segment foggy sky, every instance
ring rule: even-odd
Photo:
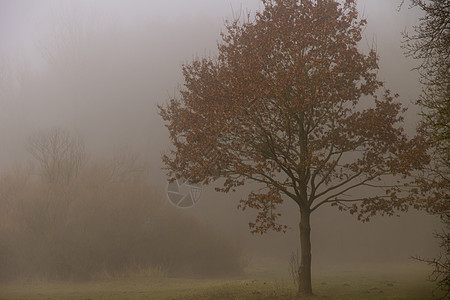
[[[98,0],[66,1],[0,0],[0,73],[9,80],[0,85],[10,88],[17,79],[24,84],[24,89],[1,94],[0,103],[0,170],[5,170],[14,163],[28,159],[26,151],[26,140],[33,132],[59,126],[77,131],[83,136],[89,149],[97,155],[108,155],[113,149],[130,147],[151,163],[153,181],[163,187],[166,181],[159,155],[169,148],[168,134],[157,114],[156,104],[164,103],[182,82],[181,65],[196,56],[216,54],[216,46],[224,21],[242,8],[254,11],[261,6],[258,0],[228,0],[124,1]],[[352,256],[361,259],[376,259],[386,254],[394,258],[431,254],[435,249],[431,235],[436,223],[433,218],[416,213],[400,218],[377,219],[369,224],[358,224],[353,218],[338,214],[333,211],[313,216],[313,257],[333,259],[333,254],[342,259]],[[418,109],[412,104],[421,91],[417,73],[410,70],[417,64],[413,60],[405,58],[401,49],[401,32],[417,22],[418,12],[405,8],[398,12],[397,7],[401,0],[360,0],[358,6],[368,21],[363,44],[375,45],[381,58],[379,75],[387,87],[400,94],[402,103],[410,108],[407,117],[407,127],[411,130],[416,125]],[[212,188],[205,187],[199,205],[186,213],[194,215],[228,232],[233,232],[243,240],[253,240],[253,248],[259,247],[283,254],[294,249],[298,240],[297,230],[298,214],[292,213],[292,205],[288,204],[282,209],[283,219],[292,229],[285,235],[272,233],[266,237],[250,237],[247,228],[252,212],[244,214],[235,208],[242,195],[214,193]],[[63,77],[48,61],[48,55],[76,55],[85,51],[92,60],[91,69],[69,64],[62,67]],[[64,38],[65,27],[75,29],[88,41],[91,37],[96,41],[90,44],[82,40],[76,53],[59,49]],[[66,87],[61,78],[76,76],[76,83]],[[339,249],[339,255],[331,253],[331,249]],[[342,239],[350,243],[344,248]],[[358,246],[362,251],[350,252]]]

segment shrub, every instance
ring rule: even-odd
[[[107,276],[121,276],[135,272],[141,274],[167,274],[171,276],[220,276],[238,274],[243,269],[241,250],[227,238],[218,234],[197,220],[184,214],[167,203],[161,190],[149,184],[144,172],[139,172],[130,177],[128,171],[118,176],[116,164],[101,162],[89,162],[69,181],[51,181],[38,170],[35,177],[29,169],[19,168],[5,173],[0,179],[0,281],[22,278],[85,280]]]

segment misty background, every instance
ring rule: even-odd
[[[165,196],[167,180],[160,157],[170,146],[167,130],[157,112],[156,104],[162,104],[182,86],[181,65],[190,62],[194,57],[215,55],[224,21],[247,11],[254,12],[262,7],[259,0],[232,0],[114,1],[100,0],[94,1],[0,0],[0,175],[9,172],[20,165],[36,164],[29,152],[30,137],[59,127],[81,137],[90,162],[107,160],[120,153],[136,155],[145,167],[145,181],[153,187],[148,199],[157,195],[161,201],[158,205],[171,207]],[[439,219],[412,210],[398,217],[376,217],[369,223],[359,223],[355,217],[331,208],[325,208],[312,215],[312,240],[313,266],[326,266],[332,264],[374,262],[406,262],[414,255],[433,256],[439,250],[432,234],[439,226]],[[161,223],[156,224],[156,229],[179,218],[192,217],[198,223],[239,246],[250,261],[269,257],[287,265],[290,253],[298,247],[298,208],[288,200],[280,209],[282,216],[280,221],[290,227],[287,233],[270,233],[262,236],[249,234],[248,223],[252,221],[256,212],[248,211],[242,212],[236,208],[239,201],[252,187],[245,187],[235,193],[224,194],[214,192],[213,186],[205,186],[200,201],[195,207],[161,215]],[[400,94],[401,101],[408,109],[405,126],[408,132],[414,132],[420,110],[413,104],[418,97],[421,88],[416,71],[411,71],[418,63],[404,57],[401,47],[401,31],[410,30],[418,21],[419,11],[405,8],[397,12],[401,0],[359,0],[360,11],[368,21],[361,47],[365,48],[375,45],[380,57],[379,77],[389,89]],[[148,215],[154,216],[159,213],[149,206]]]

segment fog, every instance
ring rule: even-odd
[[[30,137],[59,128],[83,140],[89,167],[84,175],[99,179],[95,172],[110,172],[111,162],[121,155],[136,157],[141,176],[136,184],[142,188],[140,196],[130,196],[130,201],[147,208],[138,212],[146,212],[160,221],[153,230],[167,234],[167,240],[180,238],[161,224],[174,223],[185,224],[172,229],[176,231],[190,226],[197,232],[202,226],[207,233],[196,237],[207,251],[219,251],[220,246],[210,246],[217,238],[237,246],[239,254],[252,262],[262,258],[270,258],[287,267],[290,253],[299,247],[298,226],[299,216],[295,205],[287,200],[281,210],[281,222],[290,227],[287,233],[271,233],[261,236],[249,234],[248,223],[253,221],[255,212],[237,210],[238,201],[253,187],[248,186],[235,193],[223,194],[214,192],[214,186],[204,186],[198,204],[188,209],[176,209],[171,206],[165,196],[167,181],[160,155],[170,148],[168,133],[157,111],[156,104],[162,104],[182,86],[181,65],[198,56],[210,56],[216,54],[216,45],[225,20],[242,10],[256,11],[261,6],[258,0],[132,1],[14,1],[0,0],[0,171],[2,176],[33,164],[31,176],[39,176],[39,164],[30,153]],[[439,223],[437,219],[422,213],[411,211],[398,217],[377,217],[365,224],[358,222],[355,217],[331,208],[325,208],[312,215],[313,267],[334,264],[375,262],[406,262],[414,255],[433,256],[437,251],[437,245],[432,236]],[[401,101],[409,109],[406,116],[406,129],[413,133],[418,117],[419,109],[413,104],[421,91],[417,72],[411,69],[418,63],[405,58],[401,48],[401,32],[412,28],[419,16],[417,11],[405,8],[397,12],[400,0],[359,1],[360,12],[369,20],[361,48],[375,45],[381,59],[379,75],[389,89],[400,94]],[[130,211],[128,217],[117,217],[122,222],[131,222],[136,211]],[[76,187],[83,191],[90,180],[78,180]],[[106,213],[95,216],[101,220],[111,217]],[[154,206],[165,207],[160,216]],[[32,193],[40,187],[36,185],[26,193]],[[123,191],[129,191],[133,186],[125,186]],[[163,257],[155,252],[155,260]],[[111,185],[111,192],[120,188]],[[175,247],[184,247],[182,242]],[[117,204],[122,210],[124,204]]]

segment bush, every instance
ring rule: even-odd
[[[111,163],[92,162],[85,165],[75,178],[63,182],[50,180],[37,170],[37,176],[33,176],[30,169],[19,168],[5,173],[0,179],[0,280],[9,280],[21,278],[33,278],[79,280],[88,280],[104,276],[121,276],[135,272],[139,273],[166,274],[170,276],[220,276],[237,274],[243,269],[241,249],[233,245],[228,238],[221,236],[195,219],[187,216],[167,203],[162,191],[148,184],[143,172],[137,172],[130,176],[130,172],[117,173],[117,164]]]

